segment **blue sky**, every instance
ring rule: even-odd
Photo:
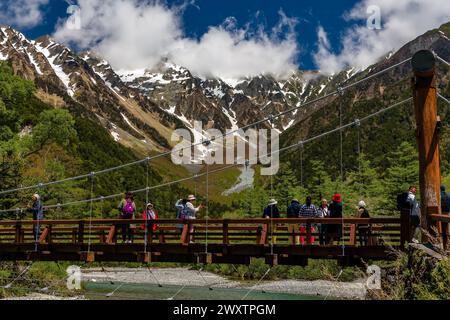
[[[416,37],[450,20],[450,0],[343,0],[335,1],[313,0],[58,0],[0,0],[0,23],[12,25],[33,39],[45,34],[51,34],[58,41],[74,49],[95,51],[109,61],[115,70],[124,71],[152,68],[164,58],[187,68],[196,75],[207,77],[211,76],[226,79],[234,79],[261,74],[271,74],[279,78],[287,77],[297,69],[317,69],[327,75],[351,68],[363,69],[385,57]],[[79,5],[82,27],[75,30],[67,20],[68,2]],[[373,6],[378,13],[379,28],[368,28]]]
[[[197,0],[194,5],[188,5],[184,11],[182,18],[183,30],[187,36],[198,38],[206,32],[210,26],[216,26],[222,24],[225,19],[231,16],[236,18],[239,26],[243,26],[248,23],[261,24],[269,29],[276,25],[279,19],[278,13],[281,8],[287,16],[299,19],[296,28],[296,36],[300,51],[296,61],[301,69],[316,69],[312,54],[317,48],[317,29],[320,23],[327,31],[332,47],[340,48],[340,33],[351,24],[356,22],[348,22],[343,19],[344,12],[349,10],[359,1],[351,0],[337,1],[303,0]],[[19,28],[27,37],[36,38],[45,34],[53,34],[58,18],[67,18],[67,2],[63,0],[50,0],[48,4],[43,7],[43,18],[41,23],[31,28]],[[182,3],[179,1],[167,1],[169,5]]]

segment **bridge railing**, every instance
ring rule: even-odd
[[[131,227],[134,244],[143,244],[146,239],[148,244],[161,243],[187,245],[191,242],[203,244],[226,244],[293,245],[297,244],[308,245],[320,245],[320,230],[327,226],[328,230],[324,235],[330,235],[332,229],[341,231],[342,237],[334,245],[360,246],[359,237],[364,234],[364,227],[369,226],[368,242],[363,244],[368,246],[383,245],[400,246],[405,238],[404,232],[407,228],[402,227],[400,218],[390,217],[375,218],[303,218],[293,219],[289,218],[271,219],[201,219],[189,220],[161,219],[154,222],[147,222],[143,220],[106,219],[78,220],[4,220],[0,221],[0,243],[35,243],[35,237],[33,231],[34,226],[39,225],[40,229],[38,243],[64,243],[81,244],[88,243],[113,244],[120,243],[123,235],[128,235],[122,229],[126,227]]]

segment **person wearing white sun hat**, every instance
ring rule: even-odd
[[[186,199],[186,203],[185,208],[187,217],[186,218],[191,220],[196,219],[196,215],[204,206],[205,205],[201,204],[197,207],[195,207],[193,203],[196,199],[197,198],[193,195],[189,195]],[[193,232],[194,234],[194,228],[193,224],[191,224],[190,229],[190,243],[194,243]]]
[[[268,219],[273,218],[280,218],[280,214],[277,205],[278,202],[274,199],[270,199],[268,205],[264,210],[263,217]],[[270,227],[269,232],[272,235],[276,230],[276,226],[274,226],[271,222],[269,226]],[[276,236],[273,236],[272,242],[276,244]]]
[[[358,230],[360,246],[367,246],[369,243],[370,229],[370,225],[368,224],[358,224]],[[366,204],[362,199],[358,204],[358,218],[370,218],[369,212],[366,208]]]

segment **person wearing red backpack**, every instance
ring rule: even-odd
[[[154,209],[154,207],[152,203],[148,203],[146,206],[146,210],[144,210],[142,214],[143,218],[146,222],[146,227],[144,223],[143,225],[142,223],[141,228],[143,230],[147,229],[148,230],[156,231],[158,227],[157,224],[153,223],[154,221],[158,219],[158,217],[157,213]]]
[[[133,194],[131,192],[127,192],[124,199],[120,202],[118,209],[120,213],[120,219],[127,219],[125,220],[135,219],[136,206],[134,200]],[[122,237],[123,243],[132,243],[133,237],[133,225],[126,223],[128,224],[122,224]]]

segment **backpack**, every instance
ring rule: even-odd
[[[411,206],[408,201],[408,192],[403,192],[397,196],[397,210],[401,210],[400,211],[403,209],[410,208]]]
[[[133,206],[133,202],[129,200],[128,199],[122,209],[122,217],[131,219],[135,210]]]
[[[182,209],[177,213],[177,218],[181,220],[189,219],[189,212],[188,212],[186,204],[184,204]]]

